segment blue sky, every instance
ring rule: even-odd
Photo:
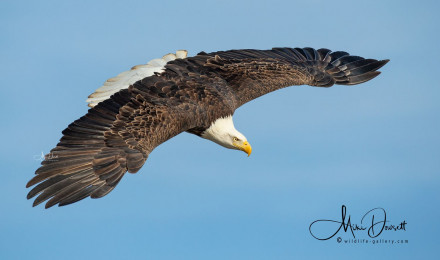
[[[427,1],[417,4],[412,1],[262,1],[119,1],[1,1],[0,6],[0,76],[3,145],[0,154],[2,181],[0,185],[0,259],[89,259],[96,258],[119,259],[125,257],[132,259],[294,259],[351,258],[366,259],[397,258],[401,259],[434,258],[438,245],[439,193],[439,70],[438,1]],[[180,49],[187,49],[192,56],[198,52],[246,48],[265,49],[284,46],[326,48],[345,51],[368,58],[391,59],[378,78],[358,86],[337,86],[327,89],[302,86],[288,88],[269,94],[240,108],[234,116],[236,128],[246,135],[253,147],[253,154],[248,159],[244,153],[225,149],[210,142],[188,134],[179,135],[157,148],[137,174],[126,176],[112,193],[99,200],[87,199],[71,206],[46,210],[41,207],[33,208],[25,198],[28,190],[24,187],[40,164],[34,157],[55,147],[64,127],[87,112],[85,98],[107,79],[131,67]],[[380,239],[408,239],[407,245],[338,244],[335,238],[325,241],[315,240],[309,232],[309,225],[316,219],[341,219],[341,205],[346,205],[353,222],[359,222],[363,214],[375,207],[386,208],[388,220],[394,223],[407,221],[407,231],[384,233]],[[341,238],[350,238],[349,234],[340,233]]]

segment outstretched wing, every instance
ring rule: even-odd
[[[350,55],[346,52],[341,51],[333,52],[327,49],[299,48],[274,48],[271,50],[236,50],[216,52],[207,54],[205,53],[198,54],[212,56],[207,61],[206,66],[210,67],[225,78],[235,91],[236,96],[239,101],[239,106],[263,95],[281,88],[293,85],[308,85],[322,87],[329,87],[335,84],[344,85],[353,85],[362,83],[372,79],[381,73],[377,70],[386,64],[390,60],[385,60],[365,59],[361,57]]]
[[[166,64],[170,61],[177,59],[182,59],[187,57],[187,50],[177,50],[176,54],[170,53],[165,55],[161,58],[151,60],[147,64],[143,65],[137,65],[131,68],[131,70],[127,71],[121,73],[115,77],[108,79],[104,84],[88,97],[87,101],[89,107],[93,107],[104,100],[108,99],[112,95],[117,92],[123,89],[127,89],[131,85],[140,80],[144,78],[152,76],[156,73],[161,73],[164,69]]]
[[[28,199],[37,196],[33,205],[35,206],[49,199],[45,208],[58,204],[61,206],[73,203],[89,196],[93,198],[99,198],[104,196],[114,189],[126,172],[135,173],[141,168],[150,153],[156,146],[178,134],[195,126],[197,114],[201,109],[197,105],[175,97],[189,95],[185,80],[175,80],[157,76],[153,76],[138,82],[126,89],[120,91],[88,111],[86,115],[70,124],[63,132],[63,136],[58,144],[46,157],[41,166],[36,172],[36,176],[28,182],[27,187],[36,185],[28,194]]]

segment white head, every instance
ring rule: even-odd
[[[250,145],[247,141],[246,137],[235,129],[232,119],[232,116],[227,116],[229,117],[220,118],[213,122],[209,128],[203,132],[202,137],[206,139],[210,140],[224,147],[231,149],[241,150],[245,152],[250,156],[252,149]]]

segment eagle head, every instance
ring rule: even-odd
[[[231,115],[226,117],[220,118],[213,122],[210,127],[205,130],[201,135],[204,138],[212,141],[226,148],[244,151],[249,157],[252,151],[251,146],[244,135],[235,129]]]

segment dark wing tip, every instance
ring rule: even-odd
[[[26,185],[26,188],[28,188],[40,182],[42,178],[41,177],[40,175],[35,175],[31,180],[30,179]]]
[[[380,60],[383,64],[381,67],[387,64],[390,60],[391,59],[383,59],[385,60]]]
[[[337,54],[338,58],[335,60],[333,60],[326,70],[335,80],[335,83],[339,85],[355,85],[363,83],[368,81],[376,77],[382,73],[379,71],[377,71],[390,61],[389,59],[380,60],[370,59],[366,59],[359,57],[346,55],[340,58]],[[330,54],[333,56],[333,53]],[[351,58],[355,57],[355,59]]]

